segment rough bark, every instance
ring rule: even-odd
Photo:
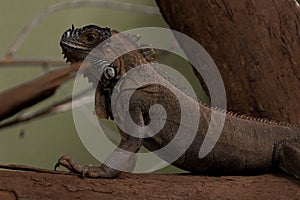
[[[178,1],[172,0],[156,0],[164,17],[171,28],[186,34],[200,43],[209,53],[216,63],[223,78],[227,94],[228,109],[234,111],[258,117],[263,117],[281,121],[300,122],[300,70],[299,66],[300,60],[299,52],[300,52],[299,31],[300,11],[294,0],[201,0],[197,1],[193,0]],[[185,44],[180,45],[186,50]]]
[[[8,171],[0,171],[0,199],[12,200],[15,199],[29,199],[33,200],[38,199],[131,199],[300,199],[300,182],[292,178],[286,177],[282,175],[265,175],[249,177],[231,176],[217,177],[186,175],[176,175],[124,174],[120,177],[115,179],[84,179],[74,175],[70,175],[30,172]]]

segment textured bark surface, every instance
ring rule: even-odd
[[[120,177],[116,179],[82,179],[75,175],[69,175],[29,172],[7,171],[0,171],[0,199],[12,200],[15,199],[29,199],[33,200],[38,199],[129,199],[300,199],[300,182],[292,178],[281,175],[266,175],[250,177],[231,176],[225,177],[191,176],[193,175],[150,175],[124,174]]]
[[[198,41],[209,53],[217,65],[223,78],[227,94],[228,110],[236,111],[250,115],[283,121],[287,121],[295,123],[300,121],[300,66],[300,58],[299,54],[300,50],[300,29],[299,27],[300,15],[299,9],[294,0],[224,0],[220,1],[212,0],[201,0],[197,1],[193,0],[178,1],[170,0],[156,1],[164,17],[171,28],[186,34]],[[185,44],[180,45],[186,49]]]

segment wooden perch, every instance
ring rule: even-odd
[[[9,171],[0,171],[0,199],[29,199],[33,200],[38,199],[130,199],[300,199],[299,181],[281,174],[275,175],[270,174],[257,176],[230,176],[216,177],[181,174],[175,175],[141,174],[122,174],[119,178],[113,179],[85,179],[81,178],[76,175],[30,172]]]

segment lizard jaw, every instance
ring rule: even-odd
[[[69,61],[70,63],[81,62],[85,59],[86,55],[90,52],[85,50],[80,51],[80,53],[77,52],[79,51],[72,51],[72,47],[63,45],[62,48],[62,54],[64,55],[63,58],[66,59],[67,64]],[[76,52],[78,53],[73,53]]]

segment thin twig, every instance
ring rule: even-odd
[[[40,109],[32,112],[23,113],[10,120],[5,121],[1,123],[0,124],[0,129],[8,127],[28,121],[29,121],[42,116],[46,116],[59,113],[65,112],[75,107],[78,107],[84,104],[89,103],[92,101],[91,97],[87,97],[83,95],[85,95],[92,90],[91,89],[91,88],[88,89],[83,91],[73,96],[70,96],[63,99],[59,101]]]
[[[13,43],[8,50],[5,57],[5,60],[11,60],[14,54],[20,47],[23,43],[25,39],[32,30],[43,21],[46,17],[52,13],[62,10],[71,8],[86,7],[93,7],[110,8],[124,10],[133,12],[137,12],[145,14],[156,14],[154,15],[160,14],[160,13],[157,7],[148,6],[133,4],[114,1],[110,0],[111,1],[105,0],[101,1],[79,0],[77,1],[67,2],[63,2],[51,5],[45,9],[31,21],[26,25],[23,28],[21,32]]]
[[[23,59],[4,60],[0,60],[0,67],[11,66],[24,67],[31,66],[29,67],[37,66],[41,67],[39,66],[49,65],[57,67],[65,67],[69,65],[64,60],[60,59],[39,58],[31,58],[29,59],[25,58]]]

